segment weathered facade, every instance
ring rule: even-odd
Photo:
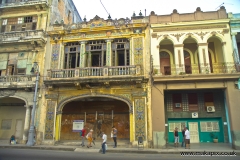
[[[44,82],[47,89],[45,96],[46,100],[44,104],[45,112],[45,124],[44,143],[54,143],[55,141],[76,140],[80,139],[79,133],[73,131],[73,123],[78,120],[83,120],[88,129],[94,129],[94,137],[101,140],[101,132],[104,131],[110,139],[111,129],[113,125],[118,129],[118,139],[128,141],[135,145],[139,137],[143,137],[145,144],[151,139],[151,114],[149,98],[151,93],[149,89],[149,83],[148,79],[150,66],[150,58],[149,47],[147,40],[149,35],[146,29],[148,21],[142,15],[126,19],[111,20],[111,16],[106,20],[97,16],[87,22],[85,18],[83,22],[70,25],[55,24],[48,33],[51,44],[51,52],[47,52],[45,60],[48,61],[47,66],[47,76]]]
[[[63,22],[70,23],[74,21],[81,21],[79,14],[75,12],[76,9],[72,1],[67,1],[72,5],[65,5],[66,7],[61,8],[62,10],[55,9],[54,6],[59,6],[58,2],[64,3],[64,1],[54,0],[19,0],[13,1],[5,0],[1,0],[0,9],[0,89],[0,139],[9,139],[11,135],[15,135],[19,143],[24,143],[27,141],[30,122],[31,109],[33,105],[33,100],[36,77],[36,72],[40,72],[40,83],[38,86],[39,89],[37,95],[38,99],[35,119],[35,125],[37,133],[37,137],[41,139],[43,131],[39,126],[41,114],[42,95],[44,87],[42,82],[44,77],[43,73],[45,64],[43,60],[46,49],[46,45],[47,39],[45,33],[50,23],[59,20],[55,17],[62,17]],[[35,73],[31,75],[30,71],[34,71]],[[33,62],[38,62],[36,67]],[[64,16],[69,18],[65,19]],[[53,8],[55,13],[53,14]],[[67,12],[67,16],[64,14]]]
[[[239,99],[240,93],[237,84],[240,76],[239,59],[233,59],[236,57],[233,51],[232,39],[228,17],[225,8],[222,6],[218,11],[208,12],[204,12],[198,7],[194,13],[179,14],[176,9],[169,15],[156,15],[153,11],[149,17],[151,40],[151,53],[153,57],[153,78],[152,95],[151,104],[152,102],[153,141],[154,147],[164,146],[167,143],[173,143],[173,130],[177,127],[181,130],[184,126],[188,126],[191,134],[191,143],[210,142],[214,140],[210,137],[210,133],[214,132],[218,138],[219,142],[224,142],[231,143],[235,149],[239,147],[239,126],[237,122],[239,110]]]

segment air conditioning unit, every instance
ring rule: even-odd
[[[207,112],[215,112],[215,107],[213,106],[207,106]]]
[[[175,103],[175,107],[178,108],[182,107],[181,106],[181,103]]]

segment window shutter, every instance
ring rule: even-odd
[[[11,30],[11,25],[7,25],[5,31],[6,32],[10,32]]]
[[[22,24],[17,24],[16,27],[16,31],[22,31]]]

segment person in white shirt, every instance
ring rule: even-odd
[[[190,149],[190,133],[187,127],[185,127],[185,146],[186,144],[185,149]]]
[[[102,154],[105,154],[106,150],[106,148],[107,136],[103,131],[102,134],[102,140],[103,138],[102,147]]]

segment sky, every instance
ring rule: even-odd
[[[86,16],[87,21],[94,18],[97,15],[102,18],[107,19],[109,12],[113,20],[114,19],[124,18],[128,17],[130,19],[134,11],[138,15],[141,9],[143,15],[145,15],[145,8],[147,17],[152,10],[158,15],[164,15],[172,13],[173,9],[177,9],[178,13],[193,13],[197,7],[200,7],[202,11],[214,11],[218,10],[220,6],[223,2],[227,12],[240,13],[240,0],[183,0],[73,0],[78,11],[82,19]],[[104,7],[102,6],[101,2],[103,3]],[[105,11],[104,6],[106,9]]]

